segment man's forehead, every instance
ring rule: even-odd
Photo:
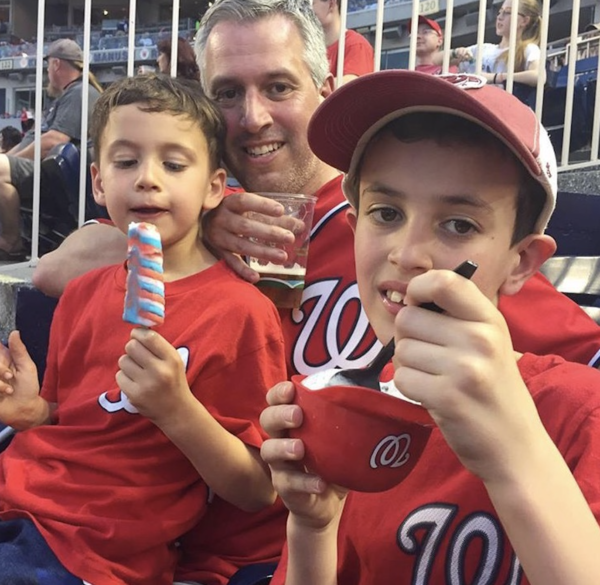
[[[269,81],[277,77],[285,77],[312,80],[311,73],[304,59],[303,40],[295,24],[281,15],[277,15],[248,22],[225,21],[216,24],[207,39],[205,59],[206,66],[205,73],[207,84],[212,87],[225,81]]]

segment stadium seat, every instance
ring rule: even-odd
[[[551,257],[540,269],[544,274],[554,285],[558,290],[579,304],[596,322],[600,325],[600,257],[564,256]]]
[[[80,164],[80,151],[72,142],[57,144],[44,159],[41,164],[40,205],[40,255],[52,250],[59,246],[68,234],[78,227]],[[107,217],[105,210],[97,205],[94,200],[91,187],[91,177],[88,172],[86,184],[85,211],[85,218]],[[30,206],[23,205],[21,209],[23,227],[22,231],[24,240],[31,240],[32,210]],[[88,151],[88,161],[92,160],[91,151]],[[28,186],[28,191],[33,188]]]
[[[557,289],[579,304],[586,312],[600,324],[600,232],[597,228],[597,222],[600,215],[600,195],[563,192],[559,192],[556,209],[550,221],[547,231],[557,242],[557,253],[542,266],[541,270]]]
[[[231,578],[228,583],[228,585],[268,585],[276,569],[276,563],[258,563],[253,565],[249,565],[238,570]]]

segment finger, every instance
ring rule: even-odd
[[[272,438],[264,441],[261,447],[261,456],[264,461],[269,464],[279,464],[283,462],[297,462],[303,460],[305,453],[304,444],[300,439],[280,438]]]
[[[295,397],[295,388],[293,383],[288,381],[281,382],[272,387],[268,392],[266,398],[269,405],[286,404],[292,403]]]
[[[275,489],[288,504],[294,507],[294,501],[302,502],[303,498],[299,500],[293,496],[299,494],[321,494],[327,489],[328,484],[322,480],[319,476],[305,472],[304,470],[298,469],[285,470],[282,472],[276,469],[272,468],[273,485]]]
[[[492,304],[477,287],[475,283],[449,270],[431,270],[414,278],[409,283],[404,301],[406,305],[419,305],[432,302],[439,306],[442,310],[456,318],[469,321],[483,321],[488,317]]]
[[[292,428],[297,428],[302,425],[303,415],[301,408],[296,405],[291,405],[283,404],[281,405],[270,406],[263,410],[260,416],[260,424],[267,434],[272,437],[279,437],[285,435],[285,431]]]
[[[396,350],[394,364],[396,368],[403,367],[408,367],[433,375],[440,375],[445,371],[445,367],[448,351],[446,347],[431,343],[409,338],[403,338],[396,341]]]
[[[235,193],[230,195],[224,199],[222,204],[223,208],[236,214],[241,215],[248,212],[253,212],[275,217],[283,216],[285,210],[283,205],[273,199],[254,193],[245,192],[243,193]]]
[[[155,358],[163,360],[167,360],[171,357],[174,350],[171,344],[164,339],[160,334],[151,329],[143,327],[136,327],[131,330],[130,340],[125,347],[127,354],[140,363]]]
[[[236,254],[226,252],[221,255],[228,266],[239,276],[245,280],[253,284],[259,281],[260,275],[254,270]]]
[[[143,367],[128,355],[124,355],[119,358],[118,363],[120,370],[128,379],[132,380],[138,380],[143,376],[145,371]]]
[[[33,368],[35,369],[35,365],[30,356],[24,344],[21,339],[19,331],[15,330],[9,334],[8,342],[9,350],[15,367],[17,371]]]

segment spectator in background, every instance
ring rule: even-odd
[[[81,135],[82,87],[83,52],[74,40],[60,39],[50,45],[46,54],[48,77],[47,91],[49,96],[56,98],[42,122],[41,149],[41,158],[46,157],[52,148],[58,144],[71,141],[79,143]],[[20,235],[20,204],[31,199],[33,190],[34,144],[33,133],[29,133],[20,144],[9,153],[0,155],[0,220],[2,227],[0,238],[0,262],[23,261],[27,257]],[[90,80],[88,111],[90,115],[94,104],[102,89],[91,73]],[[43,210],[49,202],[42,200],[41,205]]]
[[[200,75],[194,52],[189,42],[179,36],[177,44],[177,77],[200,81]],[[157,45],[158,53],[157,64],[158,68],[161,73],[169,74],[171,66],[171,39],[162,39]]]
[[[417,60],[415,70],[421,72],[429,74],[442,74],[442,65],[434,62],[434,56],[438,55],[443,41],[443,33],[439,24],[434,20],[429,19],[423,16],[419,16],[418,20],[416,52]],[[448,72],[454,72],[458,71],[457,66],[451,66]],[[411,22],[409,22],[409,31],[412,35],[411,26]]]
[[[21,127],[22,133],[24,134],[33,128],[34,124],[34,118],[32,113],[24,107],[23,107],[21,111],[20,117]]]
[[[540,75],[545,80],[545,69],[540,67],[541,8],[537,0],[520,0],[518,7],[516,49],[514,82],[531,86],[536,86]],[[488,83],[504,86],[507,76],[507,67],[512,6],[512,0],[505,0],[498,12],[496,20],[496,34],[502,38],[498,44],[484,43],[482,47],[482,75],[486,77]],[[451,62],[455,64],[462,63],[460,70],[474,74],[477,55],[477,45],[468,47],[461,47],[453,49]],[[438,56],[440,64],[442,57]]]
[[[343,76],[339,86],[357,77],[374,71],[374,54],[372,46],[362,35],[353,30],[347,30],[345,34],[345,44]],[[331,72],[337,81],[338,55],[339,41],[341,30],[340,0],[313,0],[313,8],[324,30],[328,58]]]
[[[1,143],[1,148],[0,152],[5,153],[9,151],[16,146],[22,142],[23,136],[22,132],[13,126],[6,126],[0,131]]]

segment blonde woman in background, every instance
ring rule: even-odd
[[[520,0],[518,4],[517,31],[514,82],[531,86],[536,86],[540,75],[545,82],[545,69],[540,67],[541,10],[538,0]],[[498,44],[486,43],[482,44],[482,75],[486,78],[488,83],[504,86],[507,76],[507,68],[512,5],[512,0],[505,0],[498,12],[496,20],[496,34],[502,38]],[[474,73],[477,54],[477,45],[452,49],[451,64],[460,64],[460,71]]]

